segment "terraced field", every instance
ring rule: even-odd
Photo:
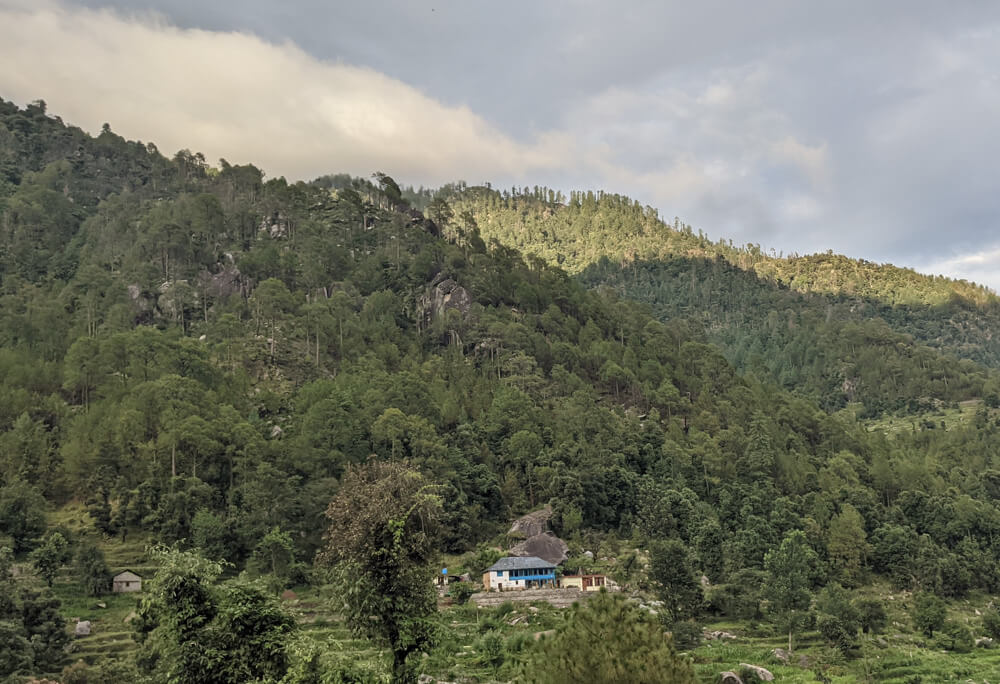
[[[889,624],[885,634],[866,643],[859,656],[848,661],[826,646],[817,632],[805,633],[796,638],[796,654],[790,665],[776,660],[774,649],[787,647],[787,635],[775,634],[770,626],[730,622],[709,622],[706,630],[731,632],[736,640],[707,641],[690,653],[700,681],[717,683],[720,671],[739,670],[741,662],[762,666],[774,673],[778,681],[794,684],[868,682],[907,684],[953,681],[1000,684],[1000,648],[958,653],[944,651],[913,632],[909,616],[911,596],[881,585],[866,590],[886,604]],[[447,598],[441,602],[442,618],[439,644],[420,662],[420,671],[443,681],[487,682],[510,681],[515,677],[521,658],[538,634],[558,627],[564,610],[542,603],[506,603],[477,609],[472,603],[456,607]],[[354,636],[334,609],[336,604],[327,588],[295,587],[284,603],[300,624],[303,642],[317,646],[326,667],[343,667],[362,672],[374,682],[388,680],[389,653],[367,639]],[[74,638],[68,662],[80,660],[91,663],[128,654],[136,649],[128,620],[138,604],[139,596],[114,594],[95,599],[83,597],[68,567],[57,580],[53,589],[63,602],[63,615],[92,622],[91,635]],[[130,537],[127,541],[105,540],[102,545],[109,567],[115,572],[129,568],[150,579],[157,569],[146,560],[146,539]],[[981,594],[950,605],[949,617],[969,626],[977,636],[981,634],[979,615],[993,599]],[[499,641],[502,653],[499,659],[489,657],[489,641]],[[806,665],[799,665],[798,654],[806,655]],[[63,522],[72,522],[72,514],[63,513]]]

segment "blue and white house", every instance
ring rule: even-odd
[[[555,574],[556,566],[537,557],[507,557],[498,561],[487,569],[483,576],[484,591],[504,591],[555,586]]]

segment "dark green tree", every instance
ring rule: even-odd
[[[12,539],[14,552],[18,553],[30,549],[35,541],[45,530],[45,514],[46,502],[36,488],[21,480],[15,479],[0,489],[0,528]]]
[[[216,584],[223,566],[194,553],[161,547],[154,551],[159,567],[140,606],[135,638],[145,645],[139,661],[140,667],[155,680],[177,682],[181,684],[208,684],[212,682],[278,682],[289,668],[289,641],[295,629],[295,622],[263,587],[239,580]]]
[[[819,592],[816,598],[816,627],[829,644],[845,652],[855,647],[858,639],[858,632],[861,626],[861,617],[856,606],[852,603],[850,593],[837,583],[832,583]]]
[[[90,541],[82,541],[79,546],[75,555],[74,562],[76,575],[82,589],[87,596],[99,596],[109,591],[111,587],[111,574],[104,557],[103,551],[94,543]]]
[[[947,614],[947,607],[943,599],[931,593],[920,593],[914,599],[912,617],[915,628],[928,638],[933,637],[933,633],[944,625]]]
[[[399,684],[415,680],[410,656],[429,647],[434,641],[436,630],[436,597],[432,581],[436,554],[435,527],[442,505],[434,487],[415,469],[404,463],[371,461],[363,466],[350,467],[343,476],[339,490],[326,511],[330,523],[326,536],[326,545],[319,558],[320,562],[332,567],[343,595],[348,621],[354,631],[387,645],[393,654],[393,681]]]
[[[655,587],[658,596],[663,603],[672,623],[691,617],[696,613],[701,603],[702,596],[700,586],[693,569],[687,548],[680,540],[671,539],[666,541],[652,543],[650,550],[650,559],[649,576]]]

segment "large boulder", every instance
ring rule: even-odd
[[[549,530],[549,522],[553,514],[551,507],[545,507],[543,509],[529,513],[521,517],[514,521],[508,535],[512,536],[528,538],[545,533]]]
[[[75,636],[86,636],[90,635],[91,631],[91,621],[79,621],[75,626]]]
[[[541,534],[536,534],[517,544],[509,550],[510,555],[521,557],[534,556],[558,566],[568,558],[568,545],[549,531]]]
[[[774,681],[774,675],[769,671],[763,667],[742,663],[740,665],[741,670],[745,673],[751,673],[760,681]]]
[[[739,675],[734,672],[730,671],[720,673],[720,678],[721,684],[744,684],[743,680]]]

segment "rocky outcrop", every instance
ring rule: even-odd
[[[553,514],[551,507],[545,507],[543,509],[529,513],[521,517],[514,521],[508,533],[509,536],[527,538],[547,532],[549,529],[549,523]]]
[[[534,535],[517,544],[509,550],[510,555],[522,557],[534,556],[558,566],[568,558],[568,545],[549,531],[541,534]]]
[[[466,289],[450,278],[446,278],[433,287],[432,293],[431,310],[433,316],[440,316],[449,310],[456,310],[464,316],[468,313],[472,303],[472,297]]]
[[[720,680],[721,684],[744,684],[743,680],[739,675],[731,671],[727,671],[720,674]]]
[[[457,311],[463,318],[469,313],[473,300],[471,294],[454,280],[439,273],[431,282],[427,291],[418,299],[418,308],[424,325],[428,325],[434,320],[446,315],[448,311]]]

